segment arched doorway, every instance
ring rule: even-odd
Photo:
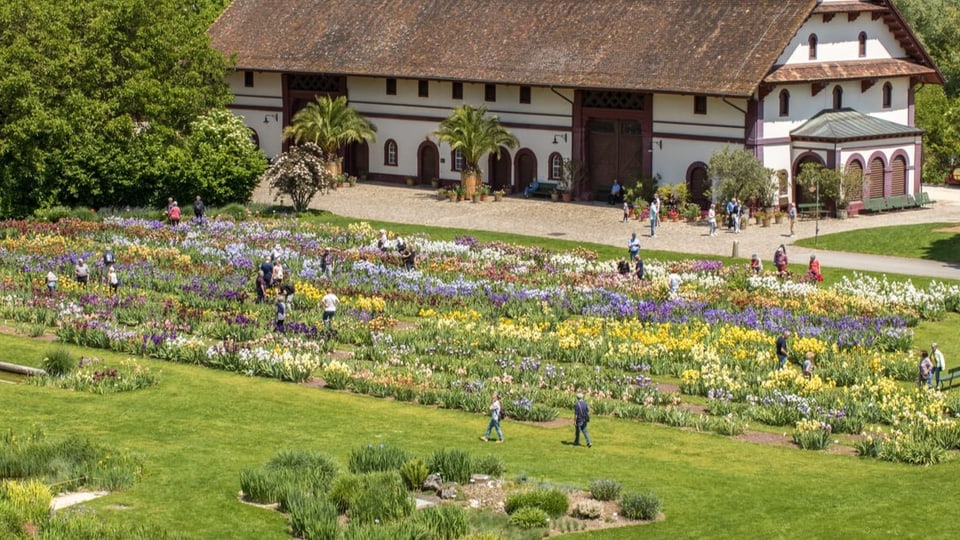
[[[369,146],[367,141],[353,142],[347,147],[345,152],[344,167],[346,173],[353,176],[360,177],[365,177],[369,171]]]
[[[707,194],[711,189],[712,185],[708,175],[706,164],[699,162],[695,162],[689,167],[687,173],[687,186],[691,202],[698,204],[704,210],[708,209],[711,201]]]
[[[883,159],[880,157],[874,157],[870,163],[869,179],[870,185],[870,198],[883,198],[885,193],[884,178],[885,167]]]
[[[907,192],[907,186],[906,161],[903,156],[897,155],[891,162],[891,195],[905,195]]]
[[[509,152],[506,148],[501,147],[499,159],[495,154],[491,154],[489,160],[489,177],[487,182],[493,190],[500,190],[510,186],[511,174],[511,156]]]
[[[816,202],[817,198],[816,192],[802,186],[796,181],[802,169],[802,166],[807,163],[816,163],[825,166],[824,162],[820,156],[811,152],[804,154],[797,159],[794,165],[793,171],[794,187],[794,202],[798,204],[810,202]]]
[[[514,184],[515,191],[521,191],[531,184],[536,177],[537,173],[537,162],[535,154],[528,149],[520,149],[515,156],[515,172],[516,176]]]
[[[424,141],[419,146],[417,155],[418,159],[418,184],[429,184],[432,178],[440,178],[439,150],[432,141]]]

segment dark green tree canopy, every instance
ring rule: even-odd
[[[205,30],[225,1],[188,2],[183,0],[35,0],[0,3],[0,142],[0,215],[26,215],[36,207],[56,204],[98,206],[155,204],[170,186],[184,181],[169,176],[183,167],[169,161],[183,154],[170,150],[180,147],[194,119],[212,109],[222,108],[231,100],[224,79],[228,61],[210,47]]]

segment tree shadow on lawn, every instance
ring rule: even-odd
[[[939,261],[948,263],[951,267],[960,269],[960,226],[956,226],[948,228],[938,229],[931,232],[940,233],[953,233],[950,237],[934,240],[924,251],[923,259]]]

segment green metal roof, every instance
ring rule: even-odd
[[[795,140],[811,140],[832,142],[913,136],[922,135],[924,130],[904,125],[867,115],[850,108],[828,109],[822,111],[791,132],[791,137]]]

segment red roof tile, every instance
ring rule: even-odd
[[[779,83],[829,81],[881,77],[908,76],[921,76],[925,82],[939,84],[938,74],[935,69],[917,64],[907,59],[877,59],[839,62],[812,62],[808,64],[795,64],[784,66],[775,66],[771,72],[764,78],[764,82],[774,84]]]
[[[248,70],[378,76],[522,84],[530,85],[742,96],[750,96],[815,6],[817,0],[235,0],[209,30],[213,46],[227,54],[236,54],[237,69]]]

